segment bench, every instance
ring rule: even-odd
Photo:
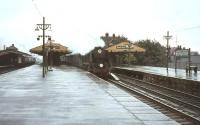
[[[193,70],[194,70],[194,73],[198,73],[197,72],[198,67],[196,66],[186,66],[186,72],[187,74],[189,70],[189,72]]]

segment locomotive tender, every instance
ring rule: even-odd
[[[100,77],[107,78],[109,75],[111,65],[109,61],[109,58],[108,53],[104,48],[100,47],[95,47],[95,48],[85,55],[75,54],[62,57],[61,56],[61,61],[67,64],[76,66],[84,69],[95,74]]]

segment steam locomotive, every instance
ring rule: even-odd
[[[70,55],[62,57],[61,56],[61,61],[67,64],[76,66],[84,69],[95,74],[100,77],[106,78],[110,75],[109,74],[111,66],[110,62],[109,61],[108,53],[104,48],[100,47],[95,47],[95,48],[85,55],[78,54]]]

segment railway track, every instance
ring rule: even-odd
[[[200,123],[200,98],[186,93],[180,92],[175,90],[160,86],[147,82],[146,82],[136,79],[123,75],[119,74],[115,74],[119,77],[120,81],[109,80],[109,81],[122,87],[134,93],[135,94],[139,95],[140,99],[142,99],[149,100],[151,104],[152,103],[165,108],[167,111],[165,109],[164,113],[175,119],[177,121],[182,124],[193,125],[199,125]],[[162,110],[164,109],[160,108],[158,108]],[[155,107],[155,106],[156,105],[152,106]]]
[[[22,66],[18,67],[20,66],[16,66],[10,65],[12,66],[8,65],[10,66],[0,66],[0,75],[3,74],[13,71],[26,67],[28,66]]]
[[[2,74],[10,72],[17,69],[18,68],[12,67],[0,67],[0,74]]]

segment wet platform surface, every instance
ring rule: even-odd
[[[33,66],[0,75],[0,125],[177,125],[178,123],[134,97],[125,91],[120,89],[114,85],[100,79],[88,72],[72,67],[63,66],[55,68],[53,72],[48,72],[47,77],[43,79],[41,76],[42,75],[41,66],[35,65]]]
[[[170,68],[169,67],[168,72],[167,72],[166,68],[160,67],[142,66],[121,66],[119,67],[115,67],[117,68],[121,68],[131,70],[144,72],[148,73],[153,74],[164,76],[173,77],[183,79],[198,81],[200,81],[200,71],[199,71],[196,73],[195,74],[193,70],[190,74],[188,73],[187,75],[186,72],[184,69],[177,69],[175,72],[175,69]]]

